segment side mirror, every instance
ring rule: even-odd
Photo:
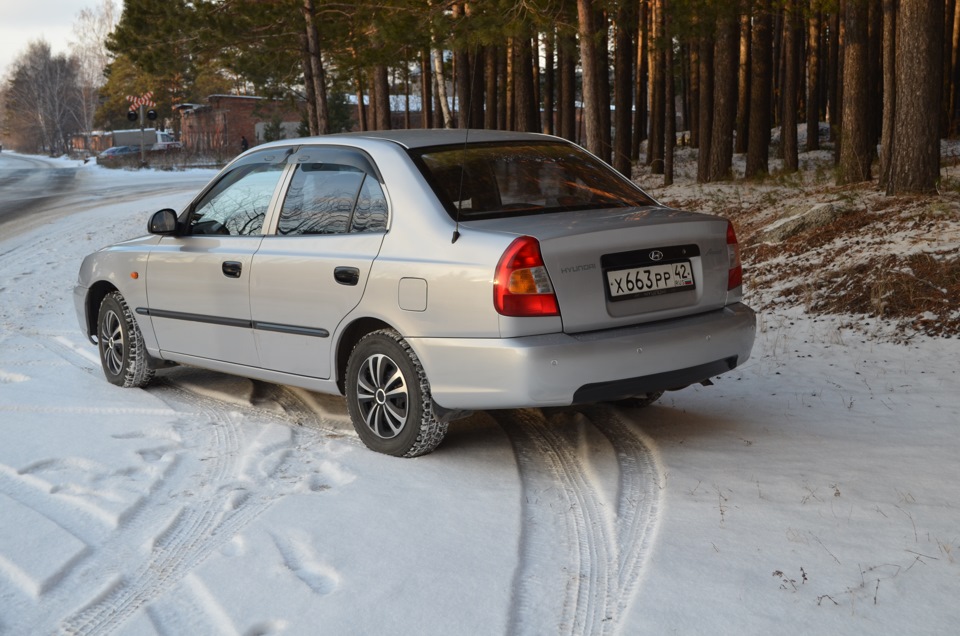
[[[152,234],[165,235],[172,235],[176,233],[177,229],[177,213],[172,209],[167,208],[154,213],[151,217],[148,223],[148,232]]]

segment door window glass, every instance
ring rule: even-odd
[[[281,163],[263,163],[242,166],[228,174],[211,189],[196,206],[190,216],[188,223],[191,234],[244,235],[262,235],[263,222],[269,205],[285,165]]]
[[[386,230],[387,224],[387,202],[379,182],[371,176],[367,174],[360,191],[350,230],[352,232],[382,232]]]
[[[277,232],[280,235],[306,235],[382,231],[386,229],[386,200],[376,180],[357,167],[331,163],[304,163],[298,165],[281,209]]]

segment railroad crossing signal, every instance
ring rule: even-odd
[[[126,97],[130,105],[130,109],[127,115],[128,121],[137,121],[138,118],[142,120],[143,107],[151,107],[146,113],[146,118],[152,121],[157,118],[157,113],[154,109],[156,105],[152,98],[152,91],[148,91],[140,96],[129,95]],[[138,115],[138,110],[141,113]]]
[[[152,91],[148,91],[140,96],[134,96],[128,95],[127,99],[130,105],[130,109],[127,115],[129,121],[134,122],[139,119],[141,132],[141,143],[140,147],[141,161],[141,165],[146,165],[146,146],[144,136],[144,119],[154,120],[158,117],[154,109],[156,105],[152,100]],[[150,110],[145,112],[145,108],[149,106]]]
[[[128,96],[126,97],[130,105],[130,110],[135,110],[142,106],[148,106],[152,108],[157,105],[152,100],[152,91],[148,91],[140,96]]]

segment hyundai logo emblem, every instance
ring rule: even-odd
[[[654,261],[658,261],[662,260],[664,256],[662,252],[658,250],[650,251],[649,256],[650,260]]]

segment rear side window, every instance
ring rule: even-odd
[[[351,231],[356,232],[381,232],[386,230],[387,220],[387,202],[379,182],[371,176],[367,175],[361,188],[354,213]]]
[[[558,142],[504,142],[449,146],[419,149],[410,153],[450,215],[463,220],[578,210],[654,205],[654,201],[608,166],[576,146]]]
[[[296,168],[281,209],[277,230],[277,235],[288,236],[385,231],[387,216],[386,200],[381,187],[376,179],[357,167],[348,165],[324,163],[300,163]]]

